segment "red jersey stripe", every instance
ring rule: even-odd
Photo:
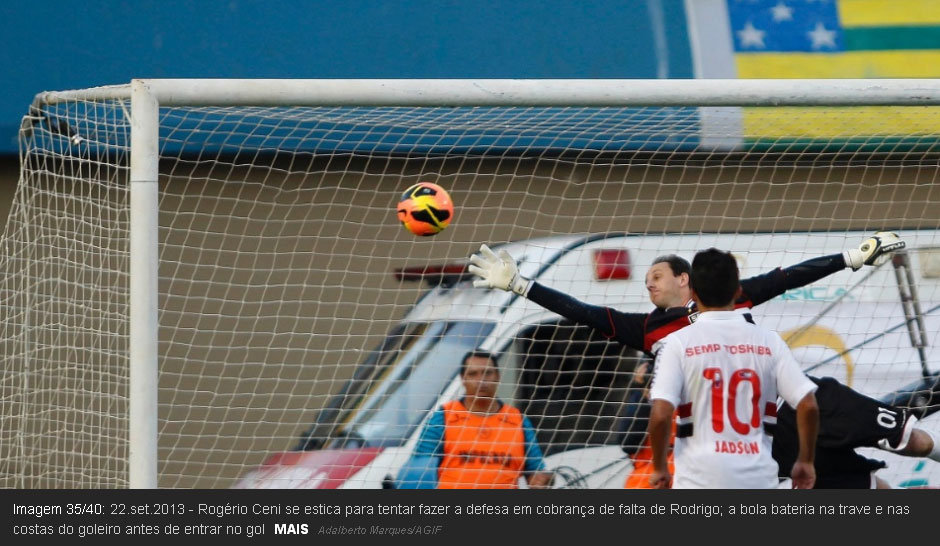
[[[690,324],[688,316],[683,316],[653,330],[646,333],[644,337],[644,350],[651,353],[653,344],[661,340],[670,334],[683,328]]]

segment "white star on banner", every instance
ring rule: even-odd
[[[807,35],[810,39],[812,43],[812,47],[815,51],[824,47],[835,48],[836,46],[835,39],[836,31],[826,29],[822,22],[817,22],[815,28],[811,31],[807,32]]]
[[[782,2],[780,2],[771,9],[772,13],[774,22],[788,21],[793,19],[792,12],[794,10]]]
[[[765,31],[760,30],[755,28],[749,20],[742,30],[736,31],[737,34],[741,43],[742,48],[750,47],[761,48],[765,48],[764,39]]]

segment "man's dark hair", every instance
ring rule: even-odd
[[[690,282],[693,290],[698,296],[700,303],[708,307],[723,307],[733,302],[739,287],[739,273],[736,260],[730,253],[713,248],[696,253],[692,263]]]
[[[487,351],[478,350],[474,350],[465,354],[461,361],[459,374],[462,378],[466,369],[467,363],[470,358],[479,357],[488,359],[492,362],[492,366],[499,372],[497,357],[493,354]]]
[[[687,260],[674,254],[658,256],[652,263],[651,265],[656,265],[660,263],[664,263],[668,264],[675,277],[683,273],[690,274],[691,276],[691,266]]]

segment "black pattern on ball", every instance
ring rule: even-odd
[[[424,195],[430,195],[432,196],[437,195],[437,191],[433,188],[427,186],[421,185],[417,185],[419,186],[414,186],[406,190],[402,195],[400,201],[402,201]]]
[[[417,220],[434,225],[439,226],[441,222],[443,222],[450,218],[450,212],[446,210],[442,210],[429,206],[426,209],[416,210],[412,212],[412,216]]]

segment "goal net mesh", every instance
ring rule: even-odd
[[[619,448],[624,433],[636,426],[623,416],[640,354],[529,303],[517,314],[472,306],[497,297],[462,280],[423,299],[429,284],[396,279],[398,269],[464,262],[480,245],[537,239],[526,254],[546,256],[540,282],[589,302],[638,313],[651,311],[643,277],[653,256],[723,246],[738,256],[745,277],[858,245],[867,233],[883,229],[899,230],[909,242],[906,264],[843,271],[818,284],[789,292],[753,310],[763,326],[789,332],[798,360],[814,374],[834,376],[870,396],[884,397],[938,370],[940,259],[937,109],[924,107],[864,108],[688,108],[586,108],[353,108],[160,108],[158,486],[171,488],[298,487],[324,482],[313,454],[356,453],[333,466],[347,465],[345,486],[378,487],[404,463],[427,416],[461,391],[455,382],[461,354],[480,345],[501,354],[501,396],[527,415],[560,486],[622,487],[632,462]],[[129,217],[130,101],[40,104],[24,118],[20,142],[22,173],[0,246],[0,413],[0,486],[27,488],[127,487],[128,481]],[[457,209],[451,226],[434,237],[416,238],[399,225],[394,209],[405,187],[426,180],[448,189]],[[629,280],[595,280],[591,259],[553,268],[563,236],[628,232]],[[871,456],[890,460],[893,485],[938,485],[938,465],[877,453]],[[897,275],[911,272],[919,311],[905,315]],[[940,404],[930,391],[902,402],[927,415]],[[926,417],[922,425],[940,431],[940,421]]]

